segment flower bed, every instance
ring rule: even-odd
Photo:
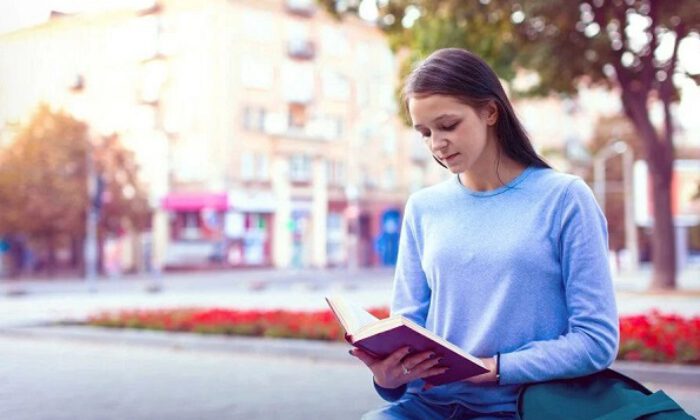
[[[132,310],[117,312],[105,312],[89,318],[88,324],[98,326],[125,328],[134,328],[218,334],[296,338],[323,340],[343,340],[343,331],[330,311],[298,311],[276,310],[271,311],[218,309],[162,309],[160,310]],[[700,364],[700,317],[688,318],[653,311],[649,315],[625,316],[620,318],[620,328],[621,338],[618,359],[670,363]],[[374,308],[369,311],[378,318],[388,317],[389,312],[386,308]]]
[[[618,359],[671,363],[700,364],[700,317],[686,318],[671,314],[662,314],[656,310],[647,315],[621,317],[620,327],[621,341]]]
[[[105,312],[89,318],[88,324],[98,326],[124,328],[133,328],[217,334],[296,338],[323,340],[343,340],[344,332],[330,311],[298,311],[276,310],[267,311],[253,310],[210,309],[161,309],[157,310],[129,310],[118,312]],[[368,310],[376,317],[383,318],[388,316],[388,311],[382,307]]]

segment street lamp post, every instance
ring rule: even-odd
[[[633,150],[623,141],[618,140],[603,148],[594,158],[593,162],[594,168],[594,193],[602,210],[605,214],[606,198],[606,189],[607,185],[605,164],[607,160],[617,155],[622,155],[623,163],[623,184],[624,206],[625,232],[625,245],[630,258],[630,269],[637,270],[639,261],[638,237],[634,217],[634,193],[632,185],[632,175],[634,160]]]
[[[100,179],[96,169],[94,154],[94,147],[90,136],[91,134],[88,126],[88,142],[85,155],[87,193],[88,197],[86,210],[85,227],[85,237],[83,249],[83,255],[85,267],[84,277],[89,291],[96,292],[96,281],[98,273],[98,245],[97,234],[99,218],[101,191]],[[75,100],[82,101],[83,99],[77,96],[83,93],[85,88],[85,81],[83,75],[78,73],[69,88],[70,92],[76,96]],[[85,115],[75,115],[80,119],[85,119]],[[76,109],[72,109],[71,112],[76,113]]]

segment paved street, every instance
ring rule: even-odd
[[[369,372],[355,360],[345,355],[341,345],[329,346],[330,357],[295,357],[188,346],[156,346],[127,343],[56,339],[49,336],[29,338],[0,336],[0,418],[9,420],[124,419],[240,419],[253,420],[279,417],[287,419],[357,419],[364,412],[382,403],[372,390]],[[694,415],[700,415],[697,387],[646,383],[652,389],[662,388]]]
[[[235,353],[183,351],[175,349],[53,340],[6,338],[0,337],[0,418],[5,420],[94,419],[106,420],[171,419],[268,419],[277,417],[287,419],[358,419],[363,412],[381,403],[371,387],[371,375],[348,356],[348,362],[319,361],[303,358],[284,358]]]

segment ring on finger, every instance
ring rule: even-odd
[[[402,362],[401,365],[403,371],[403,375],[408,375],[410,373],[410,369],[408,369]]]

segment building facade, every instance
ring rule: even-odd
[[[0,89],[0,122],[21,122],[40,101],[65,109],[89,123],[95,135],[115,133],[137,154],[154,211],[150,253],[156,268],[175,268],[206,265],[227,266],[320,267],[390,265],[395,261],[401,215],[407,194],[441,176],[417,137],[399,122],[395,97],[397,65],[381,30],[359,19],[334,20],[310,0],[162,0],[147,8],[68,16],[56,14],[45,24],[0,35],[0,74],[8,89]],[[78,95],[72,88],[77,82],[85,86]]]

